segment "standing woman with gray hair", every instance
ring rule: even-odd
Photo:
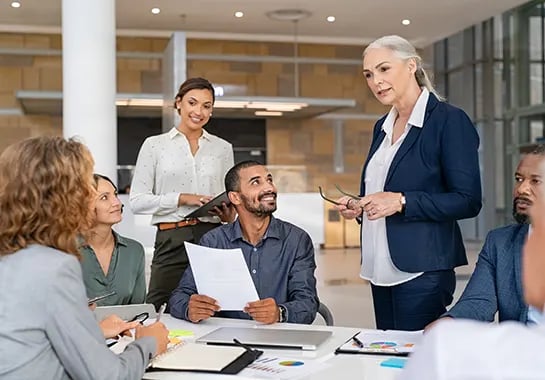
[[[371,282],[377,329],[420,330],[443,314],[452,301],[456,283],[454,268],[468,263],[457,220],[474,217],[479,213],[481,206],[481,189],[478,154],[479,138],[474,126],[464,111],[445,102],[435,91],[422,65],[422,61],[415,49],[408,41],[398,36],[386,36],[373,41],[363,52],[363,74],[371,91],[382,104],[391,106],[390,111],[375,124],[371,146],[361,177],[360,200],[344,197],[340,198],[338,209],[347,220],[357,218],[361,225],[362,264],[360,276]]]

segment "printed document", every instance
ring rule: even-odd
[[[205,247],[186,242],[184,242],[189,259],[196,286],[199,294],[203,294],[215,299],[223,310],[243,310],[247,303],[259,300],[259,297],[247,266],[241,249],[221,249]]]

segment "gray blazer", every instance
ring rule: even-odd
[[[526,323],[528,318],[528,307],[524,301],[521,277],[521,264],[522,250],[529,228],[528,224],[513,224],[493,230],[488,234],[484,245],[479,255],[476,267],[460,299],[444,316],[449,316],[455,318],[463,318],[484,321],[493,321],[495,314],[499,312],[499,322],[511,320]]]
[[[117,356],[105,346],[105,340],[92,312],[87,306],[87,301],[80,264],[75,257],[48,247],[34,245],[10,255],[0,257],[0,376],[1,380],[22,379],[28,380],[37,379],[141,379],[145,368],[156,347],[156,340],[151,337],[146,337],[130,344],[122,354]]]

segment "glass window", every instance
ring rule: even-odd
[[[449,69],[457,67],[462,65],[464,59],[463,38],[464,33],[462,31],[448,38],[447,43],[447,49],[448,53],[447,57],[448,67]]]
[[[474,28],[474,45],[475,59],[478,60],[482,59],[483,54],[482,49],[483,42],[482,31],[482,23],[478,23]]]
[[[530,63],[530,70],[530,103],[531,105],[540,104],[543,102],[543,67],[542,63]]]
[[[447,96],[449,102],[460,107],[463,107],[464,83],[464,79],[462,70],[457,70],[449,73],[448,78]]]
[[[495,175],[496,203],[496,207],[500,209],[504,207],[504,194],[505,187],[504,174],[503,172],[505,163],[504,162],[504,144],[503,121],[496,121],[495,126],[496,130],[494,135],[495,139],[495,149],[494,151],[496,164],[495,167],[496,172]]]
[[[540,3],[537,8],[529,17],[528,23],[529,31],[529,57],[531,61],[537,60],[542,61],[542,53],[543,49],[542,45],[543,39],[542,28],[541,5]]]
[[[466,66],[463,70],[463,80],[462,91],[463,95],[461,100],[459,104],[473,121],[475,118],[475,74],[473,66]]]
[[[434,76],[432,80],[435,88],[438,93],[443,96],[446,96],[445,79],[445,75],[443,74],[434,73]]]
[[[517,45],[516,40],[516,36],[519,36],[515,27],[516,21],[516,16],[515,14],[511,14],[508,19],[509,25],[509,41],[510,43],[509,48],[511,52],[511,56],[514,56],[514,52],[516,52]]]
[[[520,118],[518,133],[519,140],[522,147],[528,149],[532,149],[527,145],[534,144],[542,139],[544,134],[544,121],[545,115],[532,115],[534,116]]]
[[[445,66],[445,40],[440,41],[434,44],[434,71],[437,72],[441,72],[445,71],[446,67]]]
[[[517,93],[516,89],[517,85],[516,70],[515,65],[513,61],[509,61],[509,70],[508,74],[510,78],[510,90],[509,88],[510,94],[510,108],[514,108],[518,106],[518,102]]]
[[[503,58],[503,27],[502,16],[497,16],[493,18],[494,38],[494,58],[499,59]]]
[[[475,74],[475,119],[482,119],[484,115],[483,114],[483,78],[482,65],[483,64],[479,63],[474,66]]]
[[[494,65],[494,75],[493,73],[494,81],[494,85],[493,89],[494,93],[494,106],[495,118],[502,118],[504,109],[506,108],[506,104],[504,104],[505,95],[506,87],[503,78],[503,62],[495,62]]]
[[[543,137],[543,133],[544,129],[543,119],[537,119],[535,120],[531,120],[530,122],[529,139],[531,143],[537,142],[537,141]]]

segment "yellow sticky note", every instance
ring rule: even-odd
[[[169,331],[169,337],[185,337],[192,336],[194,335],[193,331],[189,330],[178,329],[174,329]]]
[[[176,337],[170,337],[169,335],[169,344],[172,345],[176,345],[182,343],[182,340],[180,338]]]

